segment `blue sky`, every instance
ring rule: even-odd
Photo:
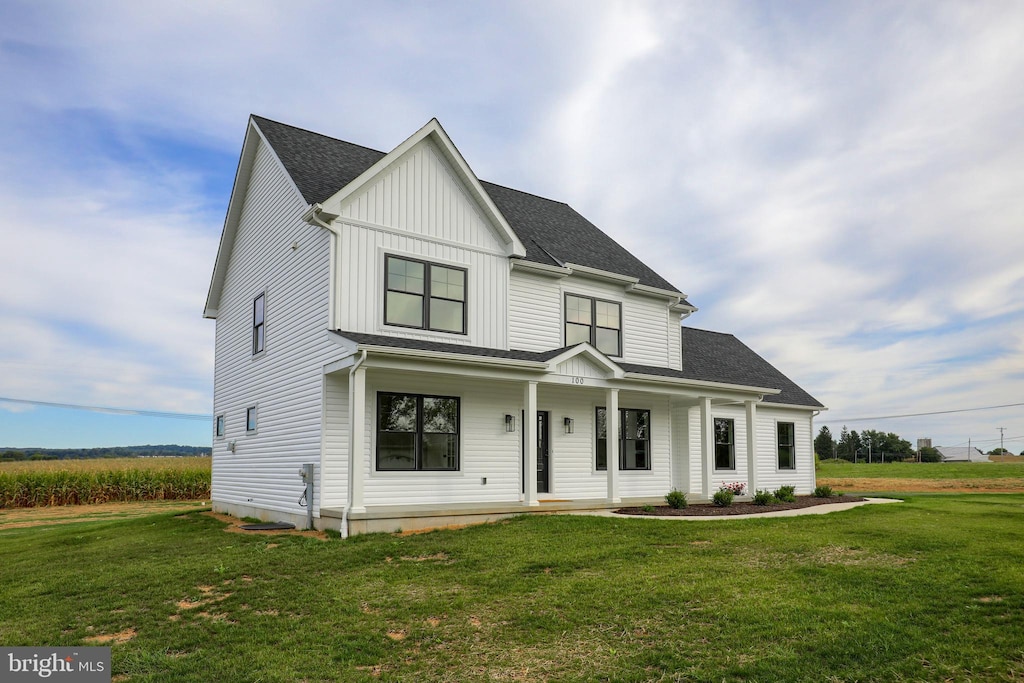
[[[1024,403],[1024,4],[1017,2],[604,2],[274,3],[0,2],[0,326],[0,397],[186,413],[210,413],[214,323],[200,317],[248,113],[255,113],[386,151],[436,115],[479,177],[570,203],[688,294],[700,309],[687,324],[734,333],[830,407],[817,421],[838,432],[844,419]],[[85,446],[167,442],[209,444],[207,422],[112,415],[0,402],[0,446]],[[953,446],[973,441],[991,449],[1004,426],[1013,452],[1024,450],[1024,406],[998,410],[850,423]]]

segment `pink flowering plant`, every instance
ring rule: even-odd
[[[723,482],[718,490],[723,491],[728,491],[737,496],[741,496],[745,495],[747,486],[745,482],[733,482],[729,483]]]

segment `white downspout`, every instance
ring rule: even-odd
[[[364,349],[359,357],[350,369],[349,380],[349,451],[348,474],[348,487],[345,506],[343,512],[341,527],[342,539],[348,538],[348,516],[353,494],[353,475],[355,452],[355,445],[353,435],[352,424],[354,420],[353,388],[354,372],[364,363],[368,352]]]

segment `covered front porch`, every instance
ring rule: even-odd
[[[373,349],[325,369],[326,418],[319,517],[326,526],[341,525],[349,533],[406,530],[486,522],[526,512],[554,512],[660,503],[671,488],[687,492],[692,501],[707,500],[722,481],[746,481],[751,491],[757,486],[757,409],[765,389],[686,385],[678,380],[628,373],[585,343],[543,359],[494,359],[410,356],[406,350]],[[387,445],[395,439],[380,424],[392,421],[383,398],[397,395],[420,401],[451,401],[457,416],[443,460],[424,453],[413,454],[408,468],[396,469]],[[714,416],[729,414],[735,423],[732,468],[716,468]],[[405,420],[419,430],[409,443],[436,441],[434,435],[423,431],[423,415]]]

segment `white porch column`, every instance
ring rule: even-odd
[[[748,494],[753,495],[756,491],[758,486],[756,453],[757,439],[756,400],[745,400],[746,417],[747,476],[748,488]]]
[[[618,490],[619,454],[619,414],[618,389],[611,388],[606,390],[606,449],[607,483],[608,487],[607,496],[610,503],[621,503]]]
[[[525,505],[534,506],[539,505],[537,497],[537,462],[538,458],[537,449],[537,394],[538,382],[530,381],[525,384],[524,397],[523,437],[526,457],[524,477],[525,486],[524,501]]]
[[[706,499],[710,499],[712,494],[712,479],[714,467],[714,427],[711,409],[711,398],[706,396],[699,399],[700,405],[702,481],[702,496]]]
[[[364,498],[363,494],[365,473],[365,412],[366,396],[365,381],[366,371],[365,367],[357,367],[350,376],[350,414],[351,418],[350,427],[349,459],[350,465],[350,512],[365,512]]]

